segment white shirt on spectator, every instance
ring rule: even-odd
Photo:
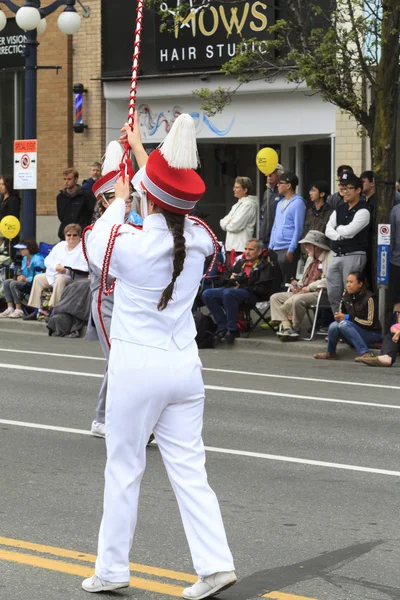
[[[57,272],[55,268],[58,264],[60,264],[65,267],[69,267],[73,269],[84,271],[88,271],[88,266],[83,254],[82,245],[81,241],[73,250],[68,250],[68,245],[67,241],[61,241],[52,249],[49,255],[45,258],[46,276],[49,284],[53,286],[56,279],[61,276],[69,277],[69,274],[62,274]]]

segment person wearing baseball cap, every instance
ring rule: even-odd
[[[129,554],[135,531],[141,479],[145,470],[147,441],[153,431],[177,498],[198,581],[183,591],[183,597],[189,600],[207,598],[235,584],[236,577],[217,499],[207,481],[202,431],[204,401],[204,387],[196,342],[196,330],[191,310],[198,291],[206,259],[215,255],[219,243],[209,228],[197,219],[187,217],[205,192],[205,184],[195,170],[198,164],[194,120],[188,115],[181,115],[175,122],[162,146],[152,152],[140,175],[142,179],[141,213],[144,219],[143,230],[124,224],[125,200],[129,195],[129,181],[120,177],[115,184],[116,198],[94,226],[87,242],[88,259],[100,269],[103,290],[110,275],[115,278],[106,416],[107,463],[105,473],[104,511],[100,530],[95,575],[82,583],[83,590],[90,592],[105,592],[128,587],[130,579]]]
[[[327,274],[328,297],[334,314],[339,311],[339,307],[346,284],[349,273],[356,271],[363,272],[366,265],[367,259],[370,216],[370,212],[364,200],[361,199],[363,184],[362,180],[353,173],[349,171],[343,173],[340,180],[344,202],[334,210],[327,224],[325,235],[332,241],[333,258]]]
[[[260,211],[260,227],[259,238],[263,243],[265,248],[268,248],[271,232],[275,217],[277,204],[284,197],[279,193],[277,185],[284,170],[282,165],[278,164],[275,170],[266,178],[266,186]]]
[[[327,238],[321,231],[311,230],[299,243],[303,244],[308,256],[303,273],[299,281],[292,280],[289,291],[273,294],[270,299],[271,307],[271,319],[281,323],[277,336],[283,341],[295,341],[299,339],[301,324],[306,313],[308,307],[315,305],[321,288],[326,288],[326,275],[332,256]]]

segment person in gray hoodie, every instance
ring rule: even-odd
[[[225,246],[227,253],[227,262],[228,268],[232,267],[236,261],[236,257],[244,252],[247,241],[253,237],[258,215],[258,201],[256,196],[249,195],[252,189],[252,183],[249,177],[237,177],[233,188],[234,196],[239,200],[224,218],[220,220],[221,229],[226,232]]]

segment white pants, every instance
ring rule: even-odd
[[[178,503],[195,570],[200,578],[216,572],[234,570],[233,560],[227,541],[217,498],[208,483],[205,467],[205,455],[202,437],[204,398],[204,387],[197,347],[195,341],[181,352],[173,341],[167,351],[113,339],[110,356],[106,416],[107,463],[105,473],[104,511],[100,529],[96,573],[102,579],[113,582],[129,581],[129,554],[136,526],[140,485],[146,462],[146,444],[153,431]]]

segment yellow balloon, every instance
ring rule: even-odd
[[[9,215],[4,217],[0,222],[0,232],[3,237],[11,240],[17,236],[20,231],[20,221],[14,216]]]
[[[258,153],[256,157],[256,163],[258,168],[263,174],[268,175],[274,172],[278,164],[279,158],[277,152],[271,148],[267,147],[261,149]]]

